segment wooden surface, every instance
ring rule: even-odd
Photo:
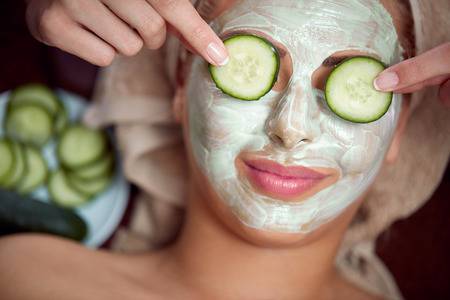
[[[448,171],[442,183],[430,201],[414,215],[406,220],[399,221],[380,237],[377,244],[377,252],[386,263],[396,278],[406,299],[450,299],[450,172]],[[55,87],[60,87],[79,94],[88,98],[91,94],[97,72],[97,68],[81,60],[57,50],[45,46],[33,40],[27,30],[24,19],[24,4],[17,0],[1,0],[0,5],[0,92],[5,91],[27,82],[43,82]],[[126,216],[123,222],[128,221]]]

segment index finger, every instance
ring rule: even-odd
[[[169,23],[180,32],[183,36],[196,51],[209,62],[214,65],[223,65],[227,63],[228,59],[228,53],[223,43],[206,22],[201,17],[192,5],[188,0],[147,0],[154,9]]]
[[[410,87],[439,76],[450,74],[450,43],[446,43],[422,54],[416,57],[404,61],[389,68],[384,71],[374,80],[374,87],[381,91],[398,91]]]

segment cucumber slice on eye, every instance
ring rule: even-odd
[[[380,119],[388,110],[391,104],[393,96],[393,92],[379,92],[373,86],[373,81],[385,68],[384,64],[377,60],[371,57],[358,56],[346,60],[341,63],[332,71],[327,80],[325,88],[325,95],[328,106],[333,112],[343,119],[355,123],[369,123]]]
[[[217,87],[225,93],[235,98],[243,100],[258,100],[271,90],[277,79],[279,69],[280,61],[278,53],[273,45],[268,41],[260,37],[252,35],[236,35],[223,41],[228,50],[230,59],[227,65],[219,67],[209,65],[211,76]]]

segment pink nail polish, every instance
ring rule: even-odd
[[[383,73],[376,78],[374,82],[374,87],[378,90],[382,91],[386,91],[393,90],[399,83],[399,79],[398,75],[394,72],[385,72],[387,73]]]
[[[207,48],[207,53],[210,58],[216,65],[223,66],[227,64],[229,60],[226,50],[222,47],[215,43],[210,43]]]

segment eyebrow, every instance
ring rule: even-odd
[[[335,57],[331,56],[324,60],[322,64],[323,67],[331,68],[334,67],[345,60],[354,57],[358,55],[348,55],[346,56],[341,56]]]

